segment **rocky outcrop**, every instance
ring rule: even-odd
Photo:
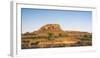
[[[43,26],[38,30],[31,33],[34,34],[35,34],[39,36],[48,36],[48,33],[52,33],[54,37],[55,36],[59,36],[59,34],[64,34],[65,33],[61,28],[59,24],[48,24]]]
[[[48,24],[40,28],[40,31],[62,31],[60,25],[58,24]]]

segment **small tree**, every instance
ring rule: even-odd
[[[48,38],[50,41],[53,36],[53,34],[52,33],[48,33]]]

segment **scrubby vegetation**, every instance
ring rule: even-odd
[[[57,24],[51,24],[44,26],[37,31],[31,32],[30,33],[28,32],[22,34],[22,45],[21,43],[22,49],[37,48],[45,48],[60,47],[69,47],[84,46],[91,46],[92,44],[92,33],[87,32],[73,31],[65,31],[61,30],[60,26]]]

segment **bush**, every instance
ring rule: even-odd
[[[68,35],[63,33],[59,33],[59,37],[67,37]]]
[[[81,40],[92,40],[92,35],[84,34],[86,35],[81,36]]]
[[[53,36],[53,34],[52,33],[48,33],[48,38],[50,41]]]
[[[63,36],[60,32],[59,35],[59,37],[62,37]]]

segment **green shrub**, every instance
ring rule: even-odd
[[[53,36],[53,34],[52,33],[48,33],[48,39],[51,40]]]
[[[86,35],[81,36],[81,40],[92,40],[92,35],[84,34]]]

